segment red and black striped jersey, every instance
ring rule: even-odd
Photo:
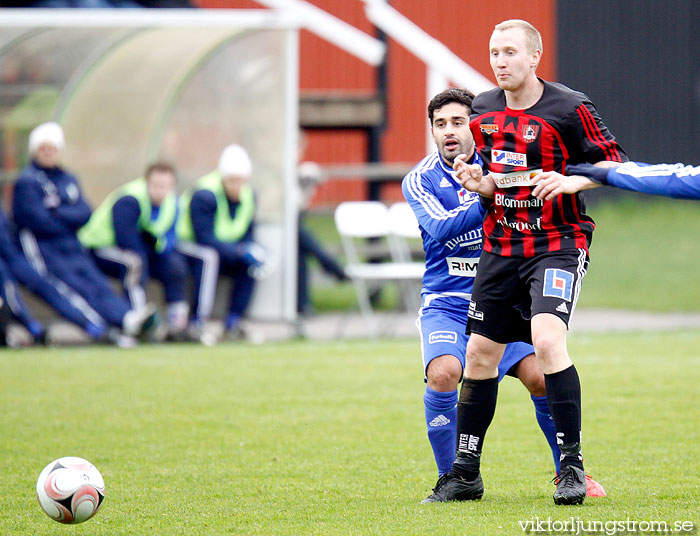
[[[506,107],[505,92],[499,88],[479,94],[473,101],[470,127],[477,147],[497,186],[495,196],[484,220],[484,250],[498,255],[531,257],[537,254],[565,249],[588,248],[594,228],[594,221],[586,215],[583,193],[561,195],[550,201],[544,202],[531,196],[530,178],[540,170],[564,172],[567,164],[592,163],[604,160],[627,161],[627,157],[599,116],[596,109],[587,96],[556,83],[544,81],[544,91],[539,101],[527,110],[512,110]]]

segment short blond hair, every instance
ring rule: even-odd
[[[513,28],[517,28],[524,31],[526,38],[526,45],[528,49],[528,53],[534,53],[535,50],[543,51],[542,39],[538,30],[530,23],[524,20],[518,19],[510,19],[495,25],[494,30],[503,31]]]

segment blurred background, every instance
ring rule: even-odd
[[[401,200],[400,179],[429,150],[426,105],[430,97],[448,84],[465,85],[476,92],[486,89],[492,79],[486,47],[494,25],[508,18],[523,18],[534,24],[542,34],[545,52],[537,74],[587,93],[632,160],[700,164],[700,46],[696,37],[700,16],[700,3],[690,0],[668,3],[649,0],[527,1],[505,0],[495,3],[460,0],[195,0],[177,4],[188,13],[269,13],[250,26],[243,23],[188,26],[182,22],[149,27],[106,21],[110,12],[94,12],[98,25],[50,27],[45,10],[36,10],[43,23],[8,23],[8,16],[20,10],[0,9],[0,167],[6,204],[9,185],[26,161],[26,138],[33,125],[54,118],[65,127],[68,140],[67,167],[79,175],[89,200],[96,206],[113,188],[139,175],[146,164],[159,156],[174,161],[179,171],[180,190],[213,167],[224,144],[239,142],[249,147],[257,172],[253,180],[261,201],[260,219],[283,253],[278,265],[293,268],[295,251],[284,244],[285,227],[293,224],[299,200],[293,187],[296,161],[318,162],[321,178],[306,207],[308,225],[332,251],[342,254],[331,213],[341,201],[373,199],[390,203]],[[694,284],[697,248],[694,238],[700,229],[696,203],[662,200],[600,188],[588,194],[590,211],[599,224],[592,250],[593,261],[581,303],[585,306],[671,310],[700,310],[700,293]],[[317,310],[352,307],[354,298],[348,283],[333,283],[316,270],[311,294]],[[291,296],[295,279],[279,270],[273,294]],[[113,10],[121,22],[172,10]],[[391,290],[383,306],[397,306]],[[275,307],[290,311],[292,306],[277,300]]]

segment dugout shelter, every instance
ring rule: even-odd
[[[255,167],[251,183],[257,195],[257,237],[270,254],[273,270],[257,290],[249,313],[255,318],[291,321],[296,317],[297,193],[296,178],[298,123],[298,20],[289,12],[264,10],[4,10],[0,20],[0,165],[5,182],[14,178],[27,160],[26,143],[29,130],[43,121],[56,120],[64,127],[67,143],[64,166],[78,175],[86,196],[94,207],[114,188],[141,175],[147,164],[159,159],[171,161],[178,169],[180,191],[215,168],[222,148],[234,142],[246,147]]]

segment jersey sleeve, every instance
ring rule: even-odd
[[[38,181],[28,176],[24,176],[19,178],[15,184],[13,193],[12,206],[13,218],[19,229],[26,228],[38,236],[48,238],[62,236],[68,231],[68,227],[60,220],[56,218],[53,212],[56,209],[49,209],[44,204],[44,193]]]
[[[74,188],[77,193],[75,199],[69,199],[67,196],[61,195],[61,204],[54,209],[53,215],[60,220],[70,229],[74,232],[87,223],[90,218],[92,212],[82,193],[77,179],[71,175],[67,175],[68,183]]]
[[[115,241],[118,247],[129,250],[136,251],[142,255],[146,252],[141,237],[141,229],[139,228],[140,208],[138,201],[135,197],[128,195],[122,197],[113,204],[112,211],[112,218],[115,237]]]
[[[436,241],[443,244],[455,237],[482,225],[485,211],[476,195],[465,204],[450,210],[445,208],[433,191],[430,183],[418,171],[413,171],[406,176],[402,183],[402,190],[405,198],[414,212],[421,227]]]
[[[595,163],[601,161],[606,161],[624,162],[628,161],[628,157],[600,117],[594,105],[588,100],[583,100],[576,108],[572,123],[574,127],[574,138],[581,149],[580,162]]]
[[[610,169],[607,178],[607,184],[628,190],[650,194],[683,199],[700,199],[700,167],[695,167],[679,163],[671,165],[667,164],[660,164],[652,165],[636,162],[628,162],[619,167]]]
[[[16,247],[13,242],[9,223],[2,209],[0,207],[0,257],[7,261],[18,254]]]

